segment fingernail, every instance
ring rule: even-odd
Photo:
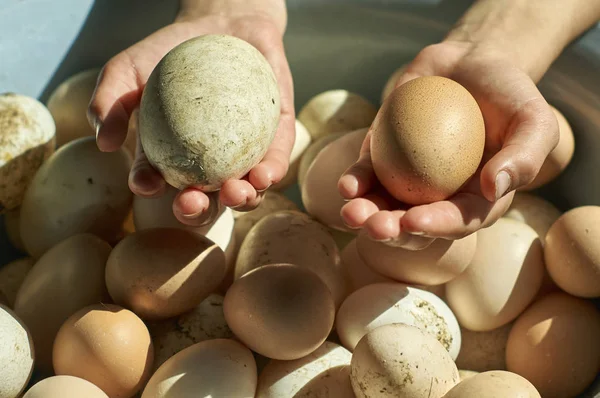
[[[246,207],[247,201],[243,201],[242,203],[232,207],[230,208],[235,209],[243,208],[245,205]]]
[[[405,231],[411,235],[418,236],[424,236],[425,234],[425,232],[421,231]]]
[[[345,198],[354,198],[356,195],[358,191],[358,182],[356,178],[350,175],[345,175],[340,178],[338,185],[339,187],[343,186],[345,190],[345,191],[350,194]]]
[[[259,190],[258,189],[256,190],[258,193],[262,193],[266,191],[272,186],[272,182],[269,182],[269,183],[266,188]]]
[[[96,138],[97,139],[98,138],[98,134],[102,126],[102,123],[98,116],[94,114],[91,115],[92,121],[92,126],[95,132]]]
[[[511,178],[509,174],[505,171],[501,171],[497,174],[496,179],[496,200],[500,199],[500,198],[506,194],[510,187],[511,183]]]
[[[187,219],[195,219],[202,215],[204,212],[204,210],[199,212],[191,214],[181,214],[182,216],[183,217]]]

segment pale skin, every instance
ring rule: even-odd
[[[401,246],[411,246],[435,238],[457,239],[492,224],[507,210],[516,189],[533,180],[547,156],[558,142],[558,127],[555,117],[535,85],[567,44],[600,19],[600,0],[477,0],[441,43],[423,49],[408,67],[396,86],[420,76],[435,75],[450,77],[468,88],[480,105],[486,125],[486,152],[480,170],[463,191],[445,201],[409,208],[395,201],[379,186],[370,162],[368,135],[358,162],[339,180],[339,192],[349,201],[340,212],[350,228],[364,228],[372,238]],[[240,210],[250,210],[259,204],[263,192],[282,179],[287,171],[291,150],[295,139],[293,85],[282,42],[287,20],[285,0],[182,0],[179,14],[174,22],[114,57],[104,67],[89,109],[89,120],[96,129],[98,146],[102,151],[114,151],[124,143],[128,128],[136,129],[136,111],[146,81],[159,60],[173,47],[192,37],[209,33],[225,33],[242,38],[260,50],[274,69],[280,87],[282,112],[276,138],[262,161],[242,179],[227,181],[218,193],[207,194],[194,187],[183,190],[173,202],[173,212],[182,223],[199,226],[209,221],[216,205],[224,205]],[[154,197],[163,194],[166,182],[150,165],[139,146],[128,184],[136,195]]]

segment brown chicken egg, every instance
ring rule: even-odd
[[[390,246],[384,243],[374,241],[366,233],[361,232],[356,241],[357,249],[363,261],[374,270],[382,275],[402,282],[429,285],[437,285],[445,283],[457,277],[468,267],[475,254],[477,245],[477,233],[458,240],[437,239],[427,247],[421,250],[409,250],[402,248]]]
[[[358,160],[359,154],[368,129],[364,128],[346,134],[332,142],[322,149],[315,158],[308,170],[301,187],[302,199],[304,206],[309,214],[322,223],[332,228],[343,231],[352,232],[344,223],[340,214],[341,208],[347,203],[340,194],[338,188],[338,180],[347,169]]]
[[[217,245],[204,236],[178,228],[157,228],[139,231],[123,239],[112,251],[106,265],[106,283],[109,292],[115,303],[131,309],[144,320],[159,320],[176,316],[193,309],[211,293],[215,291],[224,278],[226,269],[224,253]]]
[[[574,397],[583,392],[592,382],[600,370],[600,314],[593,304],[589,301],[574,297],[562,292],[548,294],[536,302],[517,319],[509,335],[506,351],[507,370],[523,376],[533,384],[544,398],[555,398]]]
[[[532,384],[526,379],[514,373],[503,371],[489,371],[483,373],[477,374],[462,381],[449,391],[443,398],[541,398],[540,394]]]
[[[395,89],[386,100],[380,109],[372,125],[371,151],[373,167],[378,179],[391,195],[402,202],[415,205],[429,203],[445,199],[457,192],[475,173],[482,159],[485,140],[485,131],[483,117],[477,103],[473,97],[464,87],[450,79],[437,76],[428,76],[414,79]]]
[[[478,232],[476,252],[468,268],[460,275],[446,284],[446,299],[461,325],[473,331],[489,331],[500,327],[514,320],[533,300],[541,286],[544,270],[543,251],[537,233],[527,225],[511,219],[501,218],[495,224]]]
[[[573,295],[583,297],[600,297],[600,206],[583,206],[572,209],[564,214],[552,225],[546,237],[546,245],[544,250],[546,265],[549,273],[554,282],[563,290]]]
[[[77,377],[63,375],[61,376],[53,376],[42,380],[37,383],[30,389],[26,393],[22,398],[109,398],[101,389],[88,381]]]
[[[153,346],[148,330],[142,321],[133,312],[112,304],[99,304],[86,307],[73,314],[62,326],[57,334],[53,349],[53,364],[56,375],[68,375],[82,378],[98,386],[111,398],[130,398],[142,388],[150,377],[154,355]]]
[[[272,264],[261,267],[247,273],[233,284],[226,294],[223,307],[226,321],[234,333],[244,344],[257,353],[269,358],[283,360],[292,360],[307,356],[324,342],[331,331],[334,323],[335,309],[330,290],[316,274],[305,267],[288,264]]]

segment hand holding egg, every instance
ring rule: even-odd
[[[397,88],[386,99],[364,142],[360,157],[339,181],[340,194],[351,201],[341,210],[344,221],[353,228],[365,227],[371,237],[381,241],[397,239],[406,233],[420,236],[456,239],[491,225],[507,210],[515,190],[532,182],[545,160],[558,141],[558,127],[555,115],[537,89],[533,80],[508,60],[490,60],[481,55],[468,54],[465,46],[445,42],[423,49],[396,83]],[[475,120],[482,118],[485,126],[484,143],[475,131],[484,127]],[[451,79],[454,90],[447,90],[445,77]],[[465,89],[469,92],[463,96],[457,94]],[[473,98],[480,109],[472,107]],[[403,123],[400,127],[392,122]]]

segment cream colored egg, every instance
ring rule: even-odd
[[[301,188],[304,183],[306,175],[309,169],[316,157],[327,145],[336,140],[340,138],[346,134],[351,131],[345,131],[343,132],[333,133],[325,135],[318,139],[314,139],[311,144],[306,150],[303,155],[300,161],[298,172],[298,184]]]
[[[109,398],[101,389],[88,381],[77,377],[63,375],[61,376],[54,376],[44,379],[37,383],[30,389],[26,393],[23,398]]]
[[[98,304],[83,308],[72,315],[61,327],[55,339],[53,350],[53,366],[57,375],[69,375],[85,379],[100,387],[110,398],[129,398],[142,389],[151,374],[153,359],[153,345],[147,328],[139,317],[130,311],[112,304]]]
[[[34,345],[27,327],[16,314],[7,307],[0,304],[0,397],[5,398],[15,398],[19,397],[29,381],[33,370],[35,354]]]
[[[32,257],[25,257],[13,261],[0,267],[0,292],[4,293],[10,306],[13,307],[18,291],[20,288],[27,275],[36,262]]]
[[[89,232],[111,242],[121,233],[122,225],[130,209],[132,194],[128,186],[128,176],[131,163],[131,156],[124,150],[108,153],[99,151],[94,137],[85,137],[71,142],[57,150],[42,166],[36,174],[26,193],[21,209],[20,232],[26,249],[34,257],[38,257],[55,244],[75,234]]]
[[[198,343],[185,349],[169,359],[154,374],[143,391],[142,398],[190,398],[205,397],[250,398],[254,397],[257,384],[257,375],[256,364],[251,351],[238,342],[226,339],[216,339]]]
[[[392,324],[379,327],[366,335],[361,339],[354,352],[351,363],[351,382],[356,398],[380,397],[440,398],[460,381],[457,368],[449,354],[436,338],[415,327],[403,324]]]
[[[144,320],[160,320],[180,315],[191,310],[217,289],[225,276],[226,268],[224,253],[217,245],[204,236],[180,228],[154,228],[137,232],[123,239],[112,251],[106,265],[106,283],[109,292],[115,303],[131,309]]]
[[[503,371],[490,371],[481,373],[462,381],[447,393],[443,398],[541,398],[540,394],[531,383],[524,378],[514,373]]]
[[[600,313],[591,301],[571,296],[563,292],[550,294],[538,300],[525,311],[516,321],[509,335],[506,351],[507,370],[523,376],[533,384],[544,398],[577,397],[593,382],[600,370]]]
[[[379,283],[366,286],[354,292],[344,302],[336,315],[336,330],[345,347],[353,352],[362,337],[380,326],[397,323],[401,323],[417,327],[437,339],[451,355],[452,359],[456,359],[459,353],[461,345],[461,336],[458,322],[446,304],[436,294],[398,283]]]
[[[376,115],[377,109],[368,100],[357,94],[344,90],[330,90],[321,93],[311,98],[300,110],[298,114],[298,120],[304,124],[314,140],[318,139],[328,134],[334,133],[351,131],[370,126]]]
[[[347,203],[338,191],[338,182],[343,173],[358,160],[359,154],[368,129],[364,128],[346,134],[327,145],[319,152],[308,169],[301,187],[302,200],[307,212],[320,222],[332,228],[348,232],[354,232],[345,225],[340,214],[342,207]]]
[[[391,246],[384,243],[375,241],[363,232],[358,237],[356,242],[358,252],[365,263],[377,272],[385,276],[401,282],[429,285],[437,285],[445,283],[457,277],[468,267],[475,254],[477,245],[477,234],[472,234],[464,238],[456,240],[437,239],[426,248],[419,250],[411,250]]]
[[[400,67],[393,72],[390,76],[386,82],[382,91],[380,100],[382,104],[385,100],[394,89],[398,80],[405,70],[407,65],[405,64]]]
[[[476,371],[466,370],[459,369],[459,374],[460,380],[461,382],[478,374],[480,373]]]
[[[219,295],[211,294],[196,307],[190,311],[177,317],[157,322],[150,322],[147,324],[154,344],[155,350],[154,370],[158,369],[164,362],[177,353],[186,348],[194,344],[207,340],[222,338],[232,338],[233,334],[230,329],[225,320],[223,312],[223,297]]]
[[[482,372],[494,370],[506,370],[505,352],[508,336],[512,327],[512,322],[494,330],[482,332],[474,332],[461,327],[461,349],[455,363],[461,369]]]
[[[552,225],[560,216],[561,212],[551,203],[538,196],[529,193],[521,192],[517,192],[514,197],[511,206],[504,216],[526,224],[532,228],[537,232],[542,244],[545,243],[546,234]]]
[[[20,207],[5,212],[4,217],[4,223],[7,236],[9,241],[12,246],[20,251],[26,251],[20,234]]]
[[[256,398],[312,397],[343,398],[354,397],[350,381],[350,366],[352,355],[348,350],[334,343],[326,341],[320,347],[310,354],[297,360],[287,361],[271,360],[261,373],[258,382]]]
[[[24,280],[18,292],[14,307],[17,314],[29,328],[35,345],[36,355],[36,367],[49,372],[52,368],[52,348],[55,337],[60,327],[73,313],[86,306],[97,303],[107,302],[109,298],[104,281],[106,262],[111,250],[110,245],[96,236],[89,234],[79,234],[66,239],[49,250],[37,261]]]
[[[287,173],[279,183],[273,185],[270,189],[278,191],[284,190],[284,189],[297,182],[298,178],[298,172],[301,158],[303,154],[309,146],[312,140],[312,137],[306,128],[300,121],[296,119],[295,126],[295,141],[290,155],[289,166]]]
[[[224,302],[224,313],[226,321],[236,336],[247,346],[255,352],[269,358],[284,360],[293,360],[306,356],[315,350],[325,341],[332,329],[335,313],[334,303],[329,289],[317,275],[305,267],[288,264],[271,264],[252,270],[236,281],[227,292]]]
[[[26,191],[43,162],[54,152],[55,144],[55,124],[50,113],[44,105],[35,99],[24,95],[12,93],[0,93],[0,212],[17,208],[21,205]]]
[[[365,286],[372,284],[379,283],[394,282],[393,280],[375,272],[372,268],[366,265],[360,256],[357,249],[356,239],[354,239],[341,251],[341,262],[349,279],[350,291],[353,292]]]
[[[542,246],[537,233],[530,227],[513,219],[501,218],[493,225],[479,231],[476,253],[469,267],[459,276],[446,284],[446,300],[462,326],[473,331],[490,331],[513,321],[533,300],[541,285],[544,272],[544,264]]]
[[[307,215],[296,211],[279,211],[263,218],[251,229],[241,246],[236,263],[235,272],[236,280],[251,270],[266,264],[287,263],[295,264],[314,271],[325,283],[332,293],[337,308],[341,303],[348,293],[347,279],[341,264],[338,247],[326,228]]]

